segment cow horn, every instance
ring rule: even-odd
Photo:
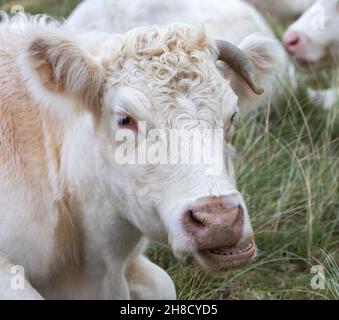
[[[255,94],[260,95],[264,94],[264,89],[260,86],[256,74],[255,68],[253,64],[246,54],[240,49],[236,46],[229,42],[221,40],[216,40],[217,47],[219,51],[219,60],[223,61],[229,65],[235,71],[239,74],[250,87]]]

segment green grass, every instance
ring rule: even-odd
[[[194,264],[189,261],[180,265],[163,249],[155,248],[149,252],[159,264],[165,266],[175,280],[181,299],[192,299],[338,299],[339,285],[338,253],[339,243],[339,156],[339,104],[330,112],[324,111],[320,106],[312,105],[305,97],[305,93],[301,88],[296,97],[290,96],[282,99],[276,108],[248,115],[239,127],[235,143],[242,154],[239,161],[238,176],[239,187],[245,195],[250,211],[260,253],[258,258],[248,269],[224,274],[205,274]],[[312,290],[311,285],[311,267],[320,264],[325,266],[326,290]]]
[[[339,101],[332,111],[326,111],[308,101],[304,86],[301,83],[297,94],[292,94],[286,86],[286,94],[275,107],[267,107],[256,113],[252,113],[243,118],[234,143],[240,153],[237,169],[239,188],[245,195],[250,211],[260,253],[256,261],[249,267],[239,271],[217,274],[205,274],[191,258],[179,263],[168,250],[155,245],[149,249],[149,254],[153,261],[164,267],[175,281],[180,299],[339,299],[339,269],[338,264],[339,228]],[[56,16],[67,16],[78,1],[29,0],[12,2],[0,0],[0,8],[8,10],[14,4],[22,4],[28,12],[39,13],[43,12]],[[312,290],[311,285],[311,267],[321,264],[325,267],[326,290]]]

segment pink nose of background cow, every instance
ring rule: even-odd
[[[300,33],[293,31],[287,31],[283,38],[283,43],[287,51],[292,54],[295,55],[302,52],[304,48],[306,41],[306,37]]]
[[[211,197],[202,199],[188,209],[185,214],[184,219],[184,224],[187,232],[194,238],[199,250],[207,250],[213,248],[236,247],[241,239],[243,234],[244,218],[244,210],[242,206],[238,204],[234,204],[234,200],[232,198],[222,197]]]

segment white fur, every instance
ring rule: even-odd
[[[65,25],[79,31],[90,31],[97,30],[107,32],[126,32],[135,27],[151,25],[155,24],[160,25],[179,22],[189,23],[195,25],[205,25],[208,31],[213,37],[220,38],[239,44],[247,35],[255,32],[259,32],[263,35],[273,37],[273,33],[261,15],[251,6],[239,0],[230,0],[226,1],[218,0],[212,0],[207,2],[202,0],[189,1],[179,0],[165,0],[160,2],[153,0],[133,0],[128,7],[124,0],[85,0],[78,6],[67,20]]]
[[[317,87],[322,78],[322,74],[320,72],[322,69],[337,72],[339,53],[339,37],[337,31],[339,27],[339,8],[337,0],[317,0],[301,17],[289,26],[285,34],[285,38],[294,33],[300,34],[302,40],[300,48],[296,53],[292,54],[298,63],[299,60],[310,63],[310,67],[305,69],[303,76],[308,82],[313,88],[308,90],[309,98],[321,104],[326,109],[331,109],[334,105],[338,95],[337,79],[334,72],[334,80],[329,84],[335,86],[332,88],[327,88],[327,90],[318,90]],[[314,75],[318,77],[315,79]]]
[[[96,30],[108,32],[125,32],[135,27],[150,25],[162,25],[168,23],[179,22],[189,23],[197,26],[204,25],[207,33],[216,39],[226,40],[238,45],[249,36],[255,33],[271,39],[275,39],[274,33],[261,14],[250,5],[240,0],[213,0],[209,1],[201,0],[166,0],[162,1],[148,0],[132,0],[127,7],[126,2],[122,0],[86,0],[81,3],[66,21],[65,26],[78,31],[89,31]],[[272,94],[269,88],[264,97],[279,98],[281,91],[281,83],[290,82],[287,74],[288,64],[288,59],[281,45],[271,43],[269,50],[274,50],[275,68],[269,72],[274,76],[266,78],[267,83],[263,85],[267,88],[269,82],[275,90]],[[244,107],[240,104],[243,113],[247,111],[248,104],[244,103]],[[262,104],[266,103],[267,99],[262,98]]]
[[[339,57],[339,37],[337,31],[339,27],[339,9],[337,0],[318,0],[296,21],[288,28],[287,32],[296,31],[294,32],[299,32],[307,37],[306,47],[303,51],[302,56],[298,56],[313,63],[318,63],[321,68],[322,63],[326,66],[337,66]]]
[[[202,30],[185,25],[139,28],[122,35],[108,35],[93,33],[77,35],[43,20],[22,17],[0,24],[0,143],[0,298],[35,299],[39,298],[90,299],[166,298],[173,299],[176,295],[174,285],[166,273],[143,257],[146,237],[170,246],[177,256],[195,254],[197,246],[184,230],[182,219],[184,208],[193,201],[208,196],[231,196],[235,205],[242,205],[245,211],[244,240],[251,236],[252,230],[244,199],[236,187],[232,162],[233,150],[228,141],[218,143],[218,151],[224,149],[223,160],[227,165],[218,176],[206,176],[204,165],[190,166],[118,165],[115,160],[118,143],[113,139],[118,129],[116,118],[118,113],[126,112],[139,120],[147,120],[148,128],[177,129],[191,127],[215,129],[224,127],[226,136],[231,138],[235,126],[230,120],[238,109],[237,100],[242,98],[242,93],[237,97],[230,85],[230,80],[216,67],[217,51],[213,41]],[[263,55],[274,63],[273,45],[268,41],[259,37],[244,41],[242,46],[258,67],[259,81],[266,85],[273,67],[262,61]],[[11,288],[8,268],[18,264],[25,268],[26,290],[18,293]],[[43,70],[52,72],[52,77],[44,77]],[[253,97],[254,108],[261,100]],[[250,90],[244,83],[243,92]],[[41,72],[40,65],[46,66]]]
[[[252,4],[259,10],[283,22],[289,21],[297,17],[305,12],[316,0],[278,0],[280,1],[274,0],[245,0],[249,3]]]

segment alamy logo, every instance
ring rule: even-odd
[[[316,275],[312,278],[311,282],[311,286],[313,290],[324,290],[325,288],[325,270],[324,266],[320,265],[316,266],[313,266],[311,270],[311,273]]]
[[[119,144],[116,150],[115,157],[116,162],[121,165],[204,165],[206,175],[220,175],[224,170],[224,132],[222,129],[212,130],[200,130],[196,129],[186,130],[177,130],[171,129],[167,130],[157,129],[149,130],[147,135],[141,135],[140,132],[147,132],[147,127],[145,122],[138,122],[139,131],[138,134],[126,129],[119,130],[116,134],[115,139]]]
[[[19,5],[15,5],[11,7],[10,13],[12,14],[25,13],[25,10],[23,6]]]
[[[19,290],[25,290],[25,272],[24,267],[20,266],[13,266],[10,272],[12,276],[11,281],[11,288],[16,291]]]
[[[13,5],[10,10],[10,14],[14,15],[17,14],[25,14],[25,10],[23,6],[19,5]],[[8,19],[8,17],[7,13],[1,10],[0,11],[0,22],[7,21]]]
[[[313,30],[324,31],[326,27],[326,12],[322,5],[314,5],[310,10],[310,15],[311,13],[312,17],[310,21],[310,26]]]

